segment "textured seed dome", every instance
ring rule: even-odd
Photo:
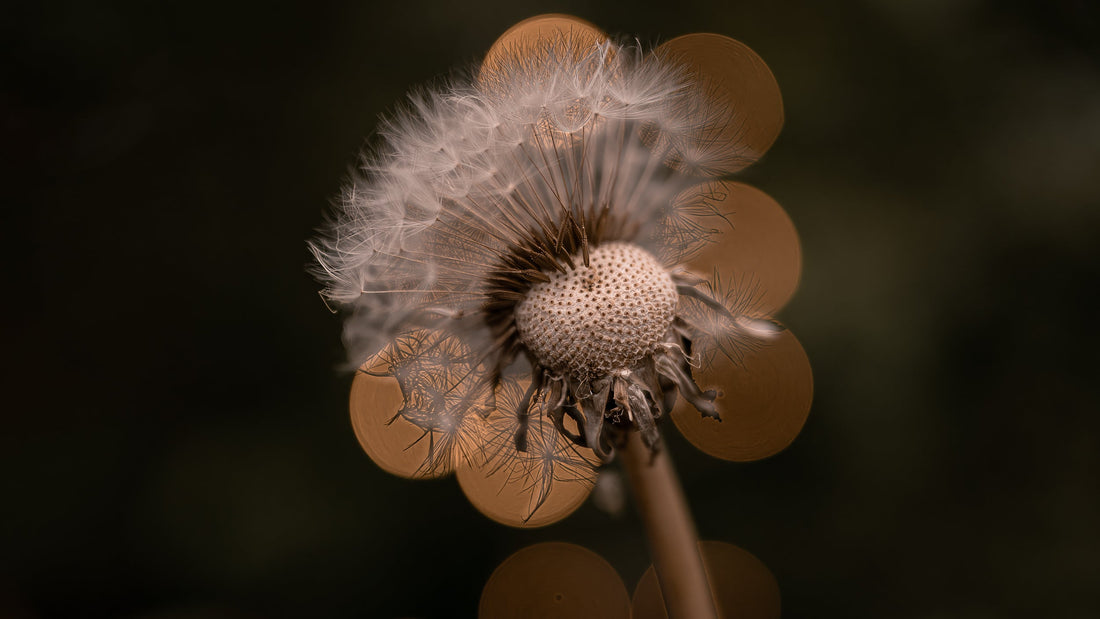
[[[549,369],[577,377],[604,375],[614,370],[630,368],[653,350],[665,335],[673,320],[678,300],[676,286],[669,275],[652,255],[637,246],[625,243],[608,243],[592,249],[588,268],[577,257],[577,268],[563,273],[547,273],[551,281],[535,284],[516,308],[515,317],[520,338],[540,363]]]

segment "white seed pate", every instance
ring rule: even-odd
[[[515,318],[520,338],[540,364],[554,371],[576,377],[605,375],[615,370],[630,369],[662,342],[674,318],[678,303],[677,288],[669,274],[651,254],[639,247],[628,243],[612,242],[595,247],[590,253],[589,267],[585,267],[580,257],[573,258],[577,267],[562,273],[547,273],[551,281],[536,283],[516,307]]]

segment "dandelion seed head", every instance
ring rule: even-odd
[[[465,487],[485,489],[462,468],[479,464],[529,493],[520,501],[531,513],[546,503],[553,487],[579,483],[590,487],[598,463],[608,461],[634,430],[652,448],[659,442],[657,423],[681,398],[706,417],[718,419],[717,390],[697,386],[692,370],[715,358],[736,362],[773,334],[773,324],[757,311],[757,289],[710,274],[684,266],[711,247],[726,221],[722,180],[704,184],[762,153],[738,143],[744,116],[728,104],[728,76],[706,77],[715,63],[690,60],[695,40],[674,39],[665,51],[612,41],[583,23],[552,16],[519,25],[494,45],[480,69],[412,93],[403,107],[379,125],[378,137],[344,191],[332,221],[310,245],[325,297],[347,313],[344,336],[353,365],[380,358],[400,387],[404,404],[395,412],[428,453],[422,476],[455,469]],[[781,123],[766,126],[758,143],[767,147]],[[755,88],[761,80],[737,80]],[[711,90],[724,96],[716,107]],[[777,92],[766,104],[780,106]]]
[[[556,372],[570,374],[577,377],[608,375],[615,370],[634,367],[645,355],[651,354],[664,338],[672,323],[678,303],[678,293],[671,277],[651,254],[633,244],[609,243],[592,250],[588,267],[576,257],[577,267],[562,273],[550,273],[548,281],[535,284],[516,308],[516,322],[520,338],[540,363]]]

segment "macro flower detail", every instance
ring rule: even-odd
[[[721,178],[759,159],[783,125],[778,87],[763,62],[745,46],[720,35],[686,35],[650,51],[612,41],[588,23],[566,16],[541,16],[518,24],[496,41],[476,74],[411,96],[407,107],[382,123],[380,144],[365,156],[324,234],[311,243],[325,298],[346,312],[345,341],[358,372],[352,395],[353,420],[362,446],[385,470],[414,478],[454,472],[473,503],[493,518],[519,527],[546,524],[565,516],[584,499],[597,471],[635,431],[650,449],[660,449],[659,422],[666,415],[703,450],[726,459],[757,459],[786,447],[804,422],[812,389],[808,361],[794,337],[772,317],[794,292],[801,266],[797,235],[782,209],[762,192]]]

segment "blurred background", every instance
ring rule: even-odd
[[[616,519],[588,504],[564,522],[531,532],[503,528],[475,512],[452,479],[415,483],[384,474],[360,451],[349,423],[339,319],[327,311],[305,271],[309,238],[377,121],[410,88],[474,61],[513,22],[541,12],[567,12],[649,43],[707,30],[746,41],[771,65],[785,96],[787,126],[767,156],[740,176],[784,204],[802,235],[805,267],[801,290],[782,315],[806,347],[815,370],[816,398],[807,426],[789,450],[759,463],[733,464],[710,458],[667,431],[702,537],[736,543],[759,557],[778,577],[786,617],[1092,617],[1100,613],[1100,423],[1096,379],[1100,220],[1100,23],[1094,3],[1081,1],[901,0],[645,2],[497,0],[466,2],[61,2],[4,9],[0,93],[5,289],[3,430],[0,441],[0,617],[472,617],[484,582],[498,563],[527,544],[553,539],[581,544],[608,559],[631,590],[649,563],[640,522],[630,510]]]

